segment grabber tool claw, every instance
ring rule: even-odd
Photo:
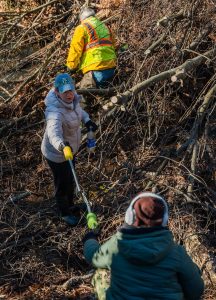
[[[85,194],[81,189],[79,185],[78,179],[76,173],[73,163],[73,154],[71,149],[70,146],[65,146],[63,150],[64,155],[66,160],[69,162],[74,179],[75,183],[77,188],[78,194],[81,194],[83,200],[86,205],[87,209],[88,212],[86,217],[87,221],[87,225],[89,229],[94,230],[96,230],[98,227],[98,223],[96,214],[92,212],[90,203],[89,202]]]

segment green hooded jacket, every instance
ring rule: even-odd
[[[161,300],[199,300],[204,290],[204,284],[197,266],[189,256],[184,248],[173,241],[173,237],[171,232],[163,227],[141,228],[131,228],[122,227],[117,233],[110,238],[107,242],[100,246],[96,240],[92,239],[87,240],[84,245],[84,253],[86,260],[96,268],[106,268],[111,270],[111,281],[110,286],[106,293],[106,300]]]

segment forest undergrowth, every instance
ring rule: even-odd
[[[204,300],[216,300],[216,223],[216,164],[215,160],[216,138],[216,104],[215,100],[216,88],[215,62],[216,46],[216,3],[212,0],[178,0],[174,2],[155,0],[135,1],[123,0],[101,1],[88,2],[97,10],[99,16],[110,26],[116,37],[118,50],[118,63],[116,75],[109,89],[80,90],[77,84],[77,92],[85,97],[88,104],[86,109],[99,124],[97,135],[97,149],[94,157],[89,157],[85,145],[85,133],[77,159],[77,173],[82,187],[91,201],[101,227],[100,242],[106,241],[123,222],[125,210],[133,196],[140,191],[152,191],[160,193],[168,201],[170,213],[169,225],[175,236],[175,240],[184,246],[201,269],[206,287]],[[85,216],[76,228],[70,228],[59,220],[56,214],[51,173],[41,154],[40,147],[44,130],[44,99],[57,73],[65,71],[65,62],[73,30],[78,23],[78,14],[84,1],[53,0],[45,2],[41,0],[7,1],[0,3],[0,62],[1,66],[0,87],[0,174],[1,178],[0,237],[0,299],[94,299],[91,285],[92,267],[85,262],[83,255],[82,238],[87,229],[84,222]],[[74,81],[79,82],[81,75],[76,73]]]

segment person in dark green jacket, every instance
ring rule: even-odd
[[[125,224],[104,244],[100,245],[94,232],[89,232],[84,238],[84,255],[87,261],[93,265],[97,270],[93,279],[95,290],[99,300],[161,300],[198,300],[202,296],[204,289],[204,285],[199,268],[195,264],[187,253],[184,247],[174,242],[172,232],[167,228],[168,218],[168,209],[166,201],[160,196],[156,194],[145,192],[138,195],[133,199],[126,212],[125,219]],[[110,283],[108,278],[105,269],[110,270]]]

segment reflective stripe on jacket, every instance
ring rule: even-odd
[[[71,43],[66,65],[71,69],[80,69],[84,73],[95,70],[101,70],[113,68],[116,66],[116,57],[112,35],[107,26],[95,17],[89,17],[82,22],[82,24],[76,27]]]
[[[99,35],[98,34],[95,28],[99,28],[102,24],[99,20],[100,24],[98,26],[97,22],[94,24],[93,24],[89,21],[87,21],[82,24],[87,32],[88,33],[87,38],[87,42],[85,42],[84,51],[84,52],[90,49],[90,48],[104,46],[108,46],[112,47],[113,45],[109,29],[105,26],[103,26],[101,34],[101,36]]]

